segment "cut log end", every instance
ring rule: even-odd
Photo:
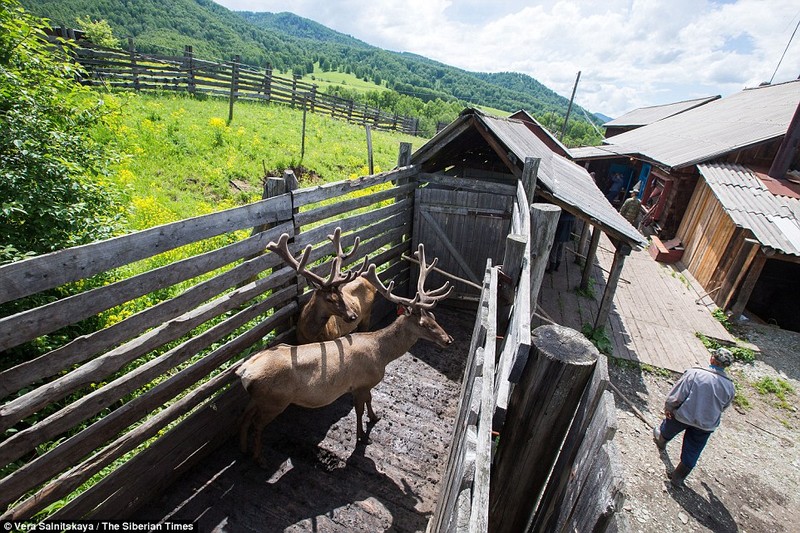
[[[540,356],[567,364],[578,365],[593,365],[600,355],[597,349],[582,333],[570,328],[558,325],[545,325],[536,328],[532,333],[532,344]]]

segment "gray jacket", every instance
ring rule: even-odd
[[[719,426],[722,413],[732,402],[735,392],[735,388],[733,383],[724,371],[713,368],[691,368],[684,373],[667,397],[665,403],[665,410],[672,412],[676,420],[705,431],[713,431]]]

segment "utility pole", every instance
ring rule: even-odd
[[[573,103],[576,91],[581,75],[581,71],[579,71],[575,82],[567,111],[559,140],[563,140],[567,127],[568,121]]]

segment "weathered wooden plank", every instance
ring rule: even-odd
[[[559,448],[593,371],[598,355],[597,349],[580,333],[564,326],[539,326],[534,332],[532,349],[537,357],[528,360],[520,382],[515,388],[509,404],[508,413],[495,460],[495,468],[492,475],[490,518],[491,530],[499,532],[514,532],[524,530],[546,483],[557,456]],[[546,435],[546,439],[533,438],[533,435]]]
[[[559,510],[554,531],[563,531],[577,505],[584,496],[589,498],[593,497],[592,489],[585,490],[590,479],[591,465],[601,447],[614,436],[617,427],[616,412],[613,394],[609,391],[605,391],[587,428],[586,435],[573,465],[564,498]]]
[[[402,195],[411,194],[416,187],[416,183],[410,183],[405,185],[378,192],[366,196],[340,201],[336,203],[298,213],[295,217],[295,224],[298,226],[304,226],[351,211],[369,206],[386,200],[395,198]]]
[[[470,533],[482,533],[488,531],[490,477],[492,461],[491,443],[492,439],[492,423],[494,412],[494,368],[497,330],[498,282],[498,268],[491,268],[490,258],[487,262],[487,268],[491,271],[490,284],[490,292],[486,341],[484,349],[482,370],[481,407],[477,430],[475,469],[472,493],[471,518],[469,528]]]
[[[117,458],[134,449],[143,442],[157,434],[160,429],[184,414],[215,393],[222,387],[236,380],[235,370],[239,365],[237,364],[214,377],[130,432],[117,439],[102,451],[76,466],[19,504],[7,511],[0,519],[7,520],[26,520],[48,505],[65,497],[95,473],[112,462]]]
[[[282,196],[247,205],[151,228],[143,231],[99,242],[71,248],[9,264],[0,267],[0,303],[17,299],[81,279],[194,242],[232,231],[265,223],[272,223],[285,220],[291,217],[290,197]]]
[[[236,309],[248,301],[284,283],[294,276],[294,270],[287,267],[267,278],[255,281],[237,290],[222,296],[161,325],[115,349],[91,363],[72,371],[57,379],[16,398],[0,407],[0,432],[4,431],[23,419],[49,404],[66,397],[73,392],[88,384],[101,382],[108,376],[126,364],[145,354],[181,337],[200,325],[225,313]]]
[[[489,300],[496,299],[496,293],[491,295],[491,273],[488,267],[485,274],[481,299],[473,330],[462,382],[456,421],[454,426],[452,439],[439,496],[434,514],[430,521],[429,530],[437,532],[451,530],[457,518],[459,497],[465,470],[464,464],[467,459],[467,441],[466,436],[470,423],[471,407],[475,390],[473,384],[476,380],[479,364],[491,366],[491,362],[483,363],[484,346],[495,341],[488,337],[489,317]]]
[[[289,318],[297,309],[295,304],[290,303],[243,335],[216,350],[201,360],[124,405],[36,459],[0,482],[4,494],[23,494],[73,465],[77,458],[85,457],[93,450],[101,446],[117,435],[123,430],[180,394],[190,385],[200,380],[218,368],[221,364],[240,353],[244,349]],[[278,336],[271,344],[276,344],[283,339]]]
[[[48,378],[73,365],[81,363],[110,348],[117,345],[175,317],[247,279],[279,264],[281,260],[275,256],[269,255],[250,260],[210,279],[193,286],[174,298],[157,304],[105,329],[79,337],[67,344],[37,358],[6,370],[0,373],[0,398],[42,379]],[[277,241],[277,235],[287,229],[291,229],[291,223],[285,223],[269,231],[267,238]]]
[[[457,190],[464,190],[509,196],[513,196],[517,193],[514,185],[492,182],[463,179],[453,177],[442,174],[419,173],[419,181],[452,187]]]
[[[69,502],[52,516],[53,520],[101,519],[105,520],[130,518],[141,503],[143,495],[161,492],[229,438],[236,428],[236,416],[220,416],[220,413],[236,413],[246,404],[247,396],[242,387],[232,386],[171,430],[145,450],[138,454],[88,490]]]
[[[323,200],[327,200],[388,182],[394,180],[412,177],[419,171],[413,165],[394,170],[350,180],[346,180],[295,190],[293,194],[295,206],[300,207],[306,206]],[[401,194],[406,194],[402,191],[397,191]]]
[[[0,444],[0,463],[6,464],[17,459],[35,446],[53,438],[99,412],[171,368],[183,362],[273,307],[273,302],[268,299],[253,305],[181,344],[67,406],[34,426],[14,434]],[[128,362],[126,352],[118,353],[113,351],[108,355],[81,367],[73,373],[78,373],[78,377],[72,379],[81,379],[86,373],[93,372],[98,368],[103,368],[102,374],[107,376]]]
[[[0,350],[9,348],[77,322],[118,305],[149,293],[196,277],[222,267],[265,248],[267,243],[268,235],[261,233],[243,240],[206,253],[201,254],[116,282],[59,300],[0,320]]]
[[[598,359],[590,381],[587,386],[560,451],[559,456],[553,469],[554,474],[549,481],[533,520],[533,530],[540,531],[552,531],[558,516],[558,510],[563,501],[567,485],[571,477],[568,473],[571,472],[580,448],[586,435],[587,429],[594,416],[603,396],[609,380],[607,364],[607,358],[601,354]]]
[[[621,476],[621,466],[615,444],[611,441],[603,444],[595,453],[595,459],[590,467],[589,479],[582,495],[575,508],[570,521],[566,526],[568,531],[605,531],[613,515],[620,511],[624,500],[623,489],[624,482]]]

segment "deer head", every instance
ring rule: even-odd
[[[361,239],[357,236],[350,253],[344,253],[341,244],[341,230],[338,226],[332,235],[328,235],[334,246],[335,256],[331,262],[331,268],[328,277],[324,278],[306,268],[312,248],[311,244],[306,246],[299,260],[292,255],[288,248],[289,235],[285,233],[280,236],[278,243],[270,242],[266,247],[280,256],[301,275],[307,279],[309,283],[316,291],[315,297],[320,300],[331,315],[336,315],[349,322],[353,322],[359,318],[358,313],[351,302],[342,294],[342,287],[355,279],[365,271],[368,263],[368,256],[357,270],[348,269],[343,272],[341,268],[343,261],[353,256],[356,252]]]
[[[424,285],[427,276],[434,268],[438,260],[436,257],[428,266],[425,259],[424,246],[420,243],[418,247],[418,251],[414,253],[420,264],[420,272],[417,284],[417,292],[413,298],[405,298],[392,294],[394,282],[390,281],[388,287],[384,285],[378,277],[374,264],[370,265],[368,271],[364,275],[376,288],[379,293],[390,302],[397,304],[402,311],[404,316],[411,322],[414,332],[419,338],[423,338],[444,347],[452,343],[453,339],[436,321],[435,317],[431,311],[436,304],[448,297],[453,289],[447,281],[437,289],[426,291]]]

